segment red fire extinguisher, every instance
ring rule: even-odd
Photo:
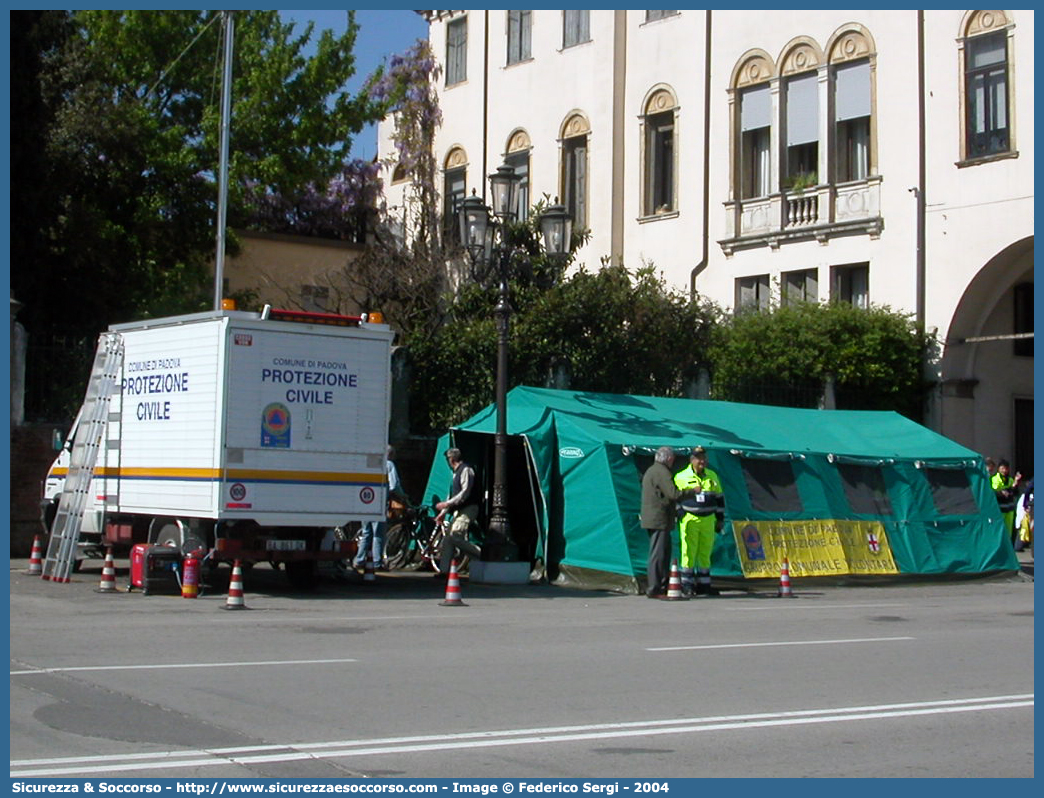
[[[198,556],[202,553],[196,550],[185,555],[183,560],[182,589],[182,598],[198,598],[200,575],[200,567],[201,561]]]

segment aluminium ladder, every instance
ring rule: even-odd
[[[50,535],[41,575],[43,579],[58,582],[69,582],[83,519],[99,453],[106,430],[110,400],[116,388],[117,380],[123,365],[124,345],[122,336],[117,333],[104,333],[100,336],[78,424],[75,429],[68,470]]]

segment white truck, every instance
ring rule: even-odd
[[[318,561],[349,558],[355,545],[330,533],[348,521],[384,520],[386,503],[386,454],[390,405],[390,359],[393,334],[387,325],[362,318],[266,309],[260,313],[224,310],[110,326],[124,342],[122,370],[110,402],[108,418],[83,519],[77,557],[100,556],[104,545],[144,542],[210,550],[212,560],[281,563],[292,583],[304,586],[314,582]],[[42,504],[44,525],[50,530],[68,470],[75,427],[47,475]]]

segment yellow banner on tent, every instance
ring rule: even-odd
[[[898,574],[884,527],[880,522],[828,519],[793,521],[733,521],[733,529],[744,577],[778,577],[784,556],[788,558],[790,576],[822,576],[852,574]]]

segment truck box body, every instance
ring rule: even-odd
[[[386,505],[386,452],[390,402],[390,358],[392,334],[387,325],[362,323],[351,326],[276,320],[254,312],[216,311],[112,326],[123,338],[125,350],[119,385],[111,400],[104,444],[100,452],[93,485],[94,503],[85,514],[83,531],[101,531],[103,510],[110,525],[136,518],[208,519],[227,529],[239,521],[251,521],[262,527],[334,527],[349,521],[384,521]],[[47,496],[59,494],[69,457],[66,450],[48,473]]]
[[[336,526],[347,519],[383,521],[385,510],[385,455],[390,397],[390,331],[373,329],[313,325],[257,319],[254,314],[224,313],[195,320],[118,325],[111,328],[124,336],[125,351],[121,390],[112,400],[104,476],[108,509],[117,512],[167,516],[185,515],[223,520],[251,519],[262,525]]]

